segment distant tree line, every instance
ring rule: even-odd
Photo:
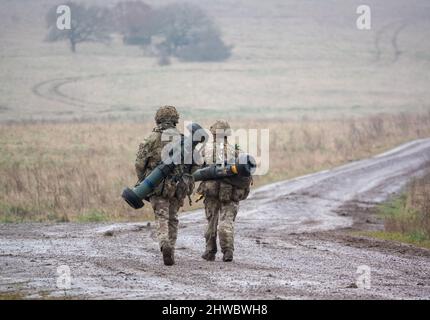
[[[46,16],[48,31],[46,40],[51,42],[58,41],[68,41],[72,52],[76,52],[78,44],[85,42],[98,42],[108,44],[111,40],[111,34],[118,33],[122,36],[124,45],[136,45],[141,47],[146,51],[158,57],[160,64],[169,64],[171,56],[183,61],[197,62],[202,61],[222,61],[228,59],[231,55],[232,47],[225,44],[222,39],[220,30],[213,20],[198,6],[187,3],[176,3],[157,8],[153,8],[141,1],[125,1],[117,3],[112,9],[98,6],[88,6],[72,2],[66,3],[71,13],[71,29],[60,30],[57,25],[58,14],[56,6],[50,9]]]

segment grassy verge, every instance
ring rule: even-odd
[[[357,234],[359,235],[376,238],[378,239],[391,241],[405,243],[425,248],[430,249],[430,239],[424,238],[419,234],[413,235],[415,234],[405,234],[397,232],[377,231],[370,231],[366,232],[361,232]]]
[[[75,298],[70,296],[69,296],[64,293],[64,296],[50,296],[51,292],[49,291],[39,291],[36,293],[31,293],[31,300],[72,300]],[[22,300],[29,299],[30,292],[18,290],[19,291],[1,292],[0,293],[0,301],[4,300],[8,301],[9,300]]]
[[[6,292],[4,293],[0,293],[0,300],[21,300],[25,298],[25,294],[21,292]]]
[[[430,172],[423,177],[414,180],[408,187],[405,193],[400,196],[385,203],[378,208],[378,212],[382,217],[384,221],[384,230],[380,231],[362,232],[363,235],[369,236],[381,239],[406,243],[430,249]]]

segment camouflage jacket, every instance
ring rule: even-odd
[[[244,177],[234,176],[232,177],[227,177],[222,179],[202,182],[199,187],[197,192],[205,196],[216,197],[220,197],[228,201],[229,194],[223,195],[221,193],[232,193],[230,194],[240,193],[238,200],[232,199],[235,201],[242,200],[247,197],[250,187],[252,181],[252,177]],[[238,147],[234,147],[229,144],[219,143],[214,142],[212,145],[206,145],[202,152],[202,156],[204,160],[202,167],[214,164],[222,165],[235,163],[241,151]],[[235,198],[234,194],[232,198]]]
[[[139,182],[143,181],[158,165],[162,163],[162,151],[165,146],[172,141],[162,141],[162,136],[163,132],[167,133],[170,136],[177,138],[182,138],[181,134],[175,127],[165,128],[156,127],[150,135],[140,144],[136,159],[135,166],[136,172]],[[155,195],[170,198],[177,197],[179,200],[183,200],[187,194],[191,194],[194,187],[194,183],[190,174],[185,172],[185,166],[181,164],[175,166],[174,170],[163,181],[160,185],[155,188],[153,193],[149,196]]]

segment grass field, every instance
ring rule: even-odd
[[[201,118],[216,117],[259,119],[314,117],[332,117],[406,111],[420,111],[429,109],[430,94],[428,90],[430,58],[429,27],[429,6],[426,0],[367,1],[373,10],[371,31],[359,31],[354,24],[358,15],[354,12],[361,1],[349,0],[345,1],[241,0],[232,5],[230,1],[191,0],[201,6],[216,20],[223,32],[225,42],[234,46],[232,58],[222,63],[175,63],[161,68],[154,58],[145,56],[139,47],[124,46],[117,36],[109,46],[85,43],[77,47],[77,54],[71,54],[66,43],[48,43],[43,41],[46,34],[44,16],[49,7],[59,2],[55,0],[0,1],[0,121],[53,119],[57,120],[94,119],[131,119],[146,120],[159,105],[172,104],[180,106],[185,117]],[[97,3],[111,7],[116,1],[101,1],[89,0],[84,3]],[[150,0],[150,4],[156,6],[175,1]]]
[[[47,221],[82,221],[129,220],[147,218],[151,217],[150,205],[137,212],[129,208],[120,198],[122,187],[135,184],[134,160],[137,149],[144,136],[150,132],[152,124],[122,123],[60,123],[56,124],[17,124],[1,126],[0,131],[0,218],[3,222],[35,220]],[[253,121],[231,124],[236,128],[270,128],[270,169],[267,175],[255,177],[255,187],[271,182],[329,168],[381,152],[411,139],[430,136],[430,113],[418,115],[378,115],[355,119],[313,120],[289,121]],[[182,210],[190,209],[187,204]]]

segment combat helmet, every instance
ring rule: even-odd
[[[229,136],[232,134],[231,129],[231,128],[228,122],[224,120],[217,120],[210,128],[210,132],[211,132],[213,136],[215,136],[217,132],[222,132],[224,136]]]
[[[158,109],[155,116],[155,121],[157,125],[160,124],[168,122],[170,123],[177,124],[179,119],[179,115],[175,107],[173,106],[163,106]]]

